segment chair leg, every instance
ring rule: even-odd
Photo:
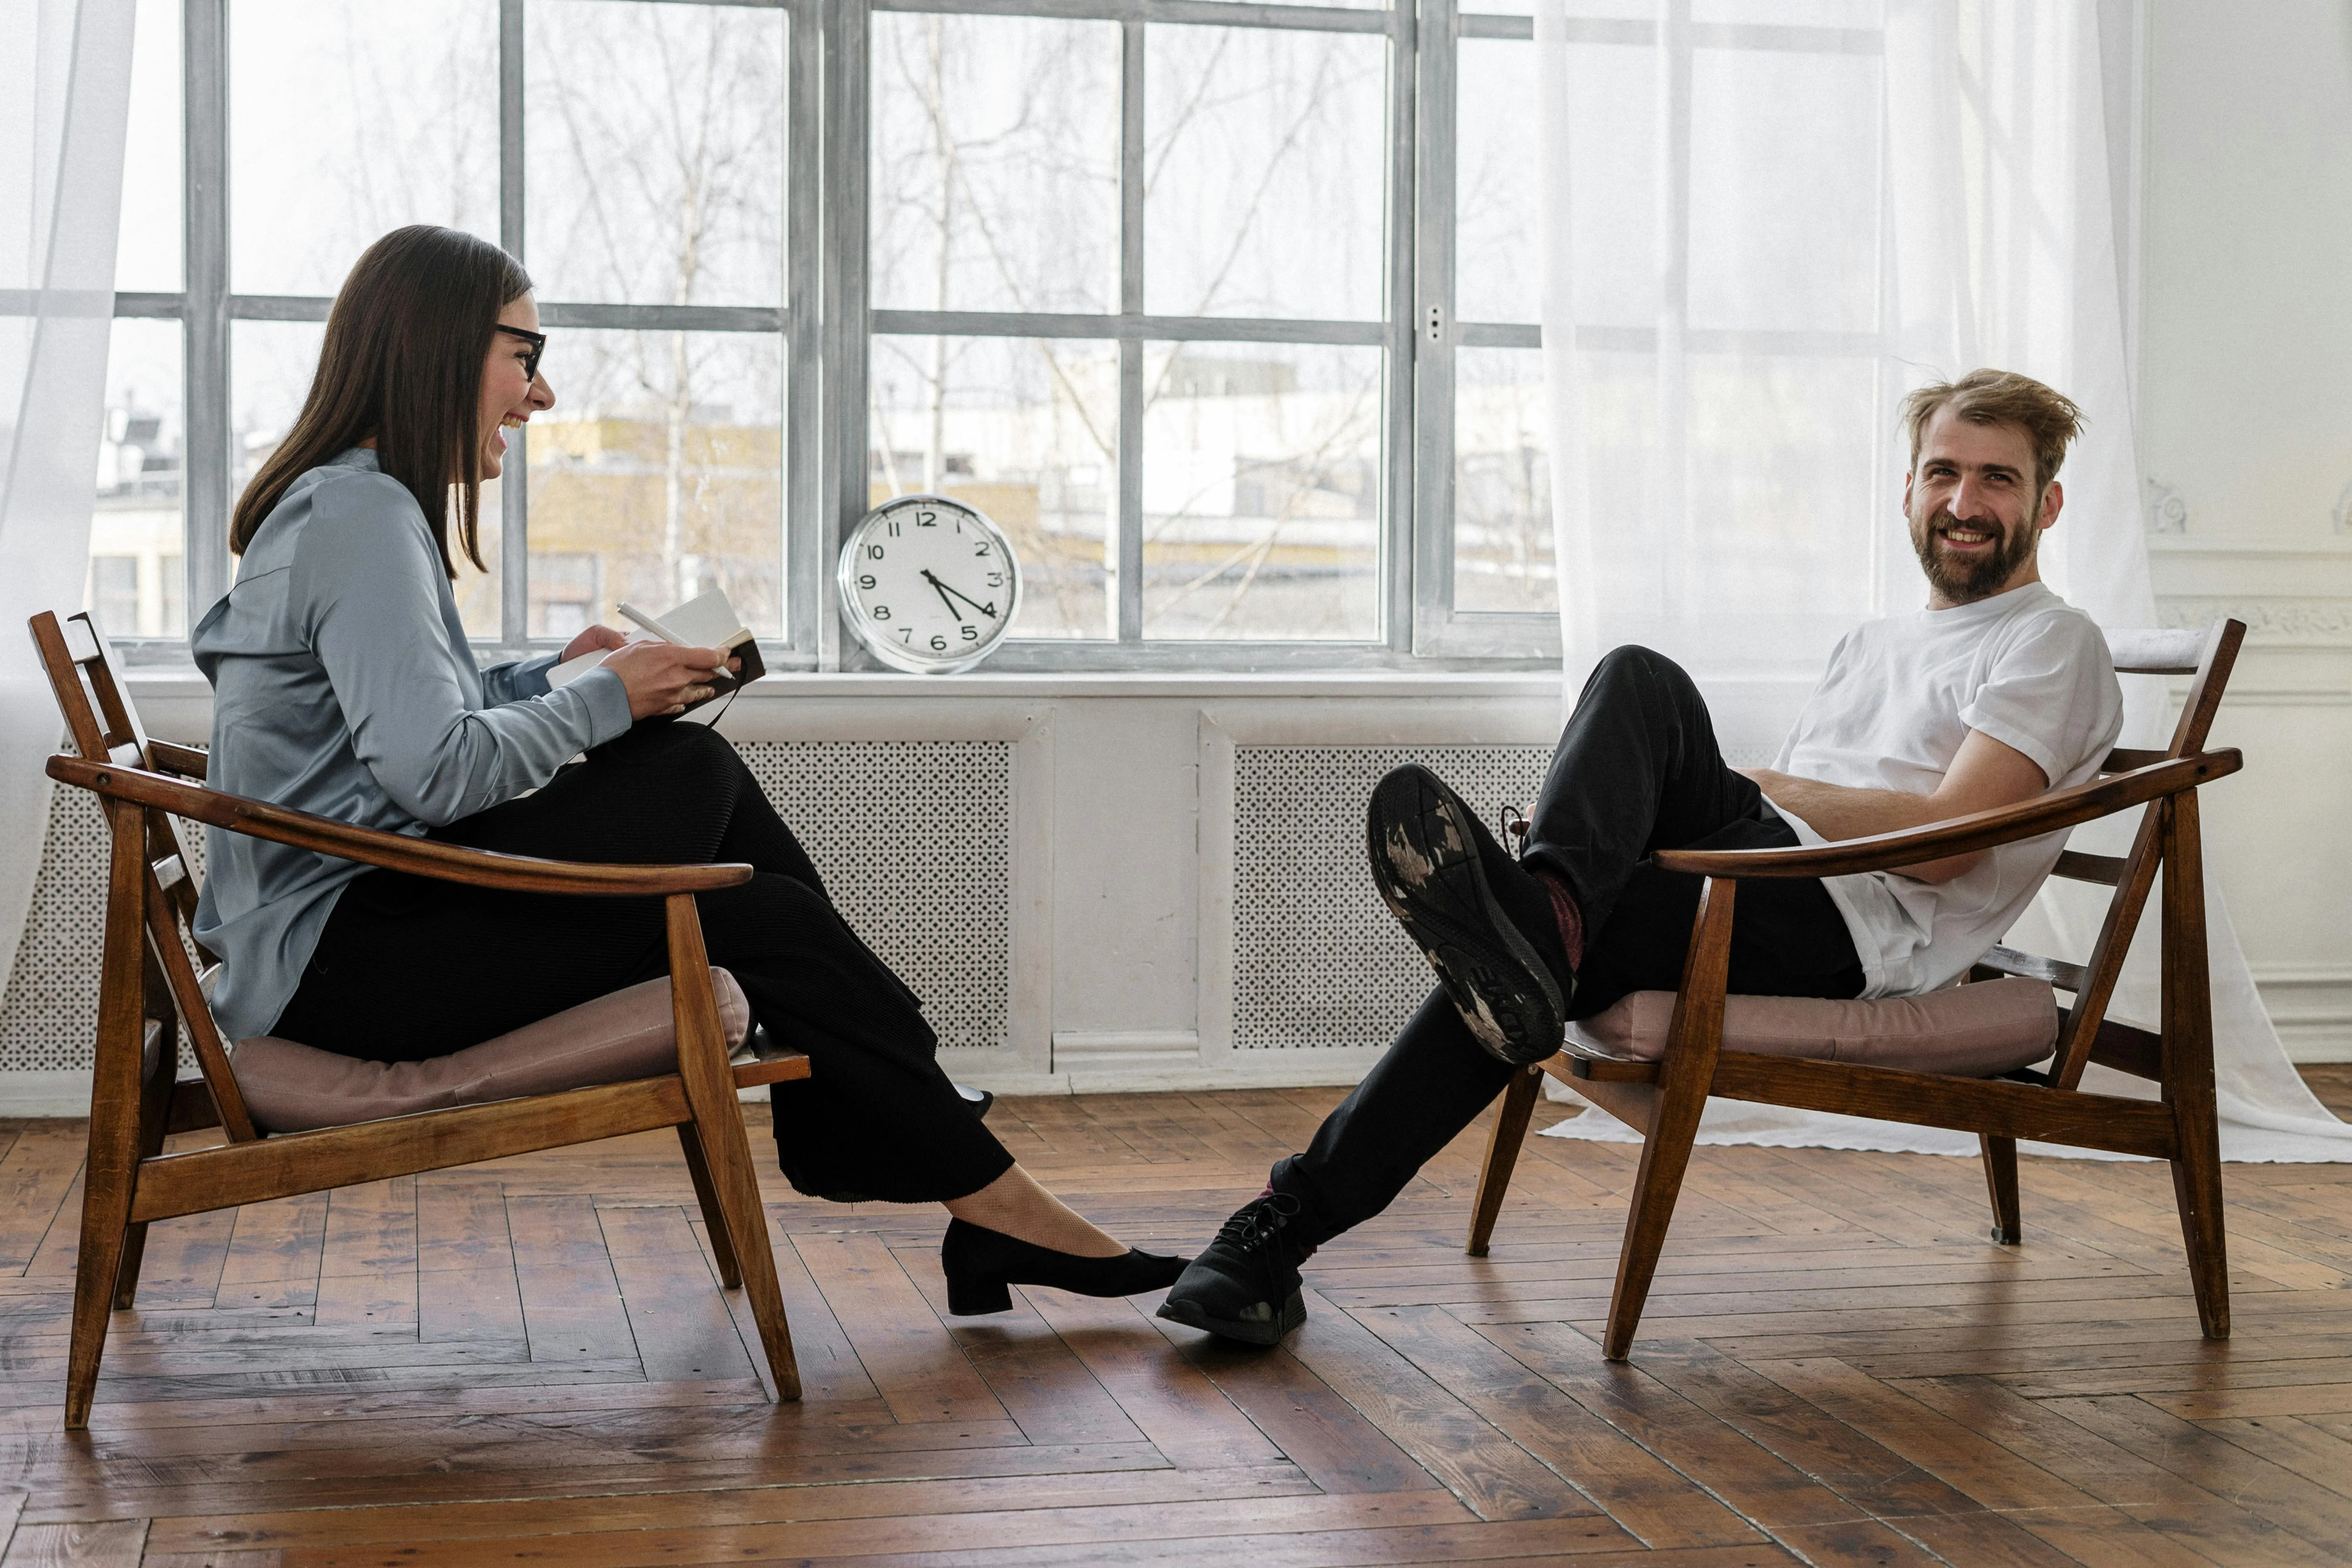
[[[696,1125],[709,1160],[715,1197],[737,1257],[740,1282],[748,1296],[781,1400],[796,1401],[801,1397],[801,1385],[764,1214],[751,1164],[749,1146],[729,1076],[725,1099],[718,1105],[696,1104]]]
[[[1998,1245],[2017,1245],[2022,1241],[2016,1144],[2015,1139],[1979,1133],[1979,1145],[1994,1219],[1990,1237]]]
[[[2226,1341],[2231,1335],[2231,1317],[2217,1129],[2210,1119],[2201,1129],[2192,1128],[2181,1118],[2179,1124],[2181,1155],[2170,1163],[2189,1271],[2202,1332],[2207,1339]]]
[[[162,1152],[167,1135],[177,1075],[177,1037],[174,1026],[167,1021],[159,1026],[160,1040],[153,1060],[145,1067],[147,1077],[141,1094],[139,1152],[142,1160],[154,1158]],[[131,1223],[125,1231],[122,1254],[117,1271],[112,1307],[119,1311],[132,1308],[138,1289],[148,1227],[145,1222]]]
[[[1522,1145],[1543,1075],[1539,1068],[1530,1068],[1514,1076],[1499,1097],[1465,1248],[1469,1256],[1485,1257],[1488,1252],[1490,1240]]]
[[[143,819],[137,807],[109,804],[111,851],[81,1219],[67,1369],[64,1427],[69,1431],[87,1430],[135,1194],[147,1078],[149,1025],[142,1009],[143,911],[142,908]]]
[[[1603,1342],[1604,1359],[1620,1362],[1627,1358],[1663,1249],[1706,1099],[1707,1079],[1696,1078],[1671,1087],[1662,1086],[1643,1149]]]
[[[2206,1339],[2226,1340],[2231,1332],[2225,1235],[2213,1065],[2210,1002],[2199,810],[2194,791],[2170,800],[2162,809],[2160,831],[2164,868],[2162,973],[2163,1098],[2174,1115],[2177,1151],[2171,1166],[2189,1267],[2202,1331]]]
[[[679,1074],[709,1174],[713,1193],[738,1262],[740,1273],[781,1400],[798,1401],[803,1391],[735,1083],[719,1035],[716,1001],[707,978],[709,962],[692,894],[677,894],[666,900]]]
[[[676,1127],[682,1151],[706,1225],[722,1288],[731,1289],[741,1286],[741,1275],[736,1253],[729,1234],[728,1221],[719,1199],[695,1122],[685,1122]]]

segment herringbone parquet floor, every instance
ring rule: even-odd
[[[2162,1167],[2026,1161],[2024,1247],[1992,1247],[1974,1162],[1811,1151],[1701,1151],[1632,1365],[1603,1363],[1593,1341],[1613,1269],[1631,1151],[1532,1139],[1490,1258],[1460,1252],[1484,1130],[1465,1134],[1388,1215],[1312,1260],[1310,1325],[1279,1352],[1243,1352],[1154,1321],[1148,1306],[1034,1291],[1000,1318],[942,1318],[936,1211],[825,1205],[767,1186],[808,1397],[797,1407],[761,1402],[739,1310],[715,1289],[675,1141],[655,1135],[158,1225],[135,1311],[118,1317],[90,1434],[58,1429],[80,1127],[0,1123],[0,1530],[5,1563],[291,1565],[514,1563],[1265,1564],[1572,1562],[1591,1568],[1728,1568],[1784,1563],[2341,1565],[2352,1545],[2352,1166],[2228,1169],[2236,1338],[2200,1340]],[[1037,1173],[1130,1240],[1193,1247],[1311,1130],[1336,1090],[1005,1100],[992,1120]]]

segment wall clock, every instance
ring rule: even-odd
[[[971,668],[987,657],[1007,637],[1019,605],[1020,576],[1018,561],[1004,533],[985,515],[961,501],[932,495],[909,495],[890,500],[870,511],[848,532],[839,557],[838,578],[844,617],[875,657],[892,668],[918,674],[950,674]]]

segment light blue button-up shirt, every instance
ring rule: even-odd
[[[543,785],[568,759],[629,730],[627,692],[616,673],[601,669],[552,691],[545,676],[555,656],[478,668],[422,510],[403,484],[380,472],[374,452],[356,447],[300,476],[256,532],[232,591],[204,616],[191,639],[194,659],[215,690],[208,782],[213,787],[363,826],[416,836]],[[231,1040],[267,1033],[293,995],[341,889],[367,866],[213,827],[207,830],[208,872],[194,928],[198,940],[223,960],[213,1010]]]

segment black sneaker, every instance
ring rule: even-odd
[[[1559,943],[1549,896],[1533,876],[1516,864],[1461,798],[1426,768],[1409,764],[1390,772],[1376,787],[1368,812],[1368,854],[1380,893],[1410,938],[1422,949],[1470,1032],[1491,1055],[1517,1067],[1541,1061],[1560,1049],[1574,981],[1563,953],[1547,956]]]
[[[1213,1241],[1184,1270],[1156,1311],[1160,1317],[1206,1331],[1258,1345],[1273,1345],[1307,1321],[1297,1262],[1302,1250],[1286,1232],[1301,1210],[1297,1198],[1276,1193],[1246,1204],[1227,1220]]]

